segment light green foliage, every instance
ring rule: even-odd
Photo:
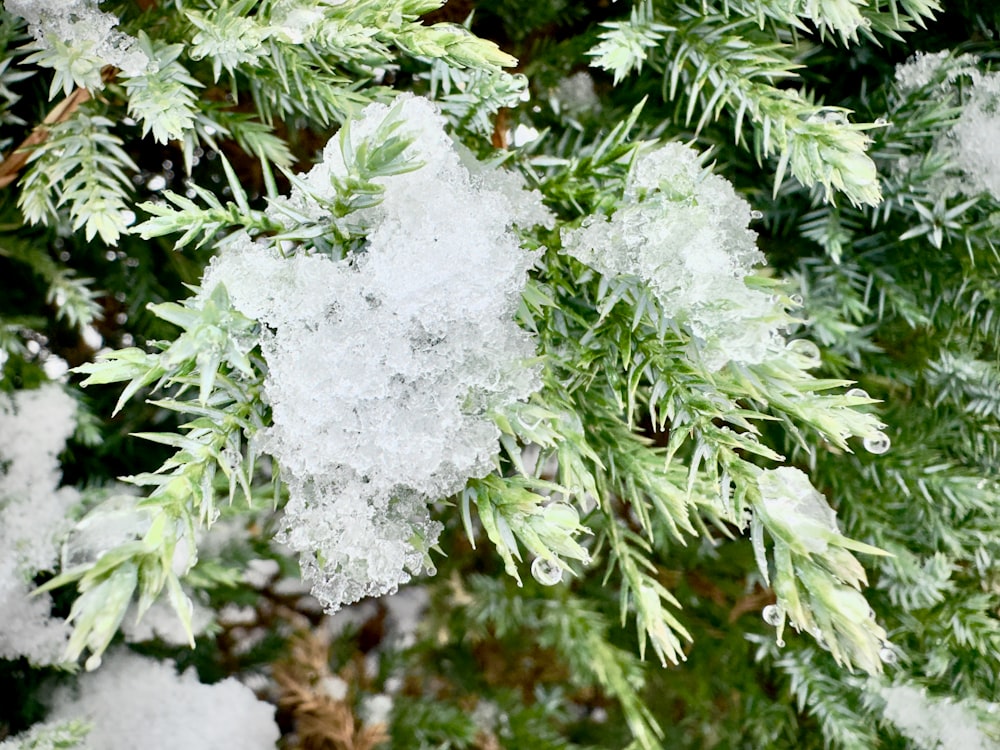
[[[90,287],[95,279],[78,277],[73,269],[64,267],[57,263],[47,254],[32,244],[12,242],[0,248],[0,255],[28,266],[46,285],[45,302],[54,306],[57,320],[63,320],[71,326],[81,330],[90,325],[100,316],[101,309],[97,301],[99,293]]]
[[[285,515],[281,461],[263,458],[280,412],[271,355],[283,325],[330,349],[292,352],[297,373],[365,350],[335,329],[341,306],[382,304],[363,291],[367,273],[386,273],[401,304],[443,309],[470,274],[426,290],[407,264],[377,266],[385,236],[438,241],[417,177],[446,174],[433,160],[418,158],[421,137],[452,158],[459,182],[441,189],[485,196],[483,224],[496,223],[498,264],[512,247],[527,260],[504,316],[534,355],[522,365],[539,378],[530,397],[502,408],[483,407],[471,387],[454,399],[479,419],[496,452],[450,497],[435,497],[425,526],[402,518],[404,552],[438,572],[417,581],[432,599],[423,624],[400,646],[378,643],[381,672],[356,677],[368,693],[400,676],[388,747],[658,750],[661,747],[934,747],[918,714],[966,717],[976,736],[993,737],[1000,651],[1000,201],[992,176],[997,14],[932,0],[662,0],[592,6],[474,2],[476,14],[459,16],[439,0],[165,0],[101,5],[147,63],[128,72],[107,65],[105,40],[45,37],[22,48],[21,26],[9,14],[0,15],[0,140],[13,184],[0,196],[0,262],[20,280],[0,299],[0,389],[30,387],[46,379],[45,358],[65,358],[93,403],[66,455],[68,482],[109,486],[117,473],[137,494],[89,493],[67,538],[62,568],[41,585],[44,592],[75,584],[66,659],[96,669],[129,610],[140,615],[167,599],[193,642],[193,587],[218,611],[223,604],[261,606],[258,627],[277,660],[290,622],[315,624],[318,613],[291,612],[301,601],[253,590],[240,576],[251,558],[282,559],[282,576],[296,567],[270,539],[276,531],[304,547]],[[359,292],[278,324],[274,311],[305,309],[316,300],[199,282],[212,254],[213,268],[254,255],[255,273],[298,273],[291,291],[310,288],[312,261],[334,264]],[[349,466],[303,476],[285,466],[290,488],[299,482],[304,511],[373,483]],[[440,353],[469,319],[410,334],[378,366],[398,378],[414,344],[435,368],[455,367]],[[403,110],[411,92],[434,101],[449,129],[417,132]],[[205,537],[222,519],[253,532],[236,560]],[[351,382],[297,390],[307,410],[349,403]],[[195,657],[208,675],[242,669],[235,655],[202,638]],[[125,516],[132,520],[118,540],[77,554],[88,534]],[[402,443],[445,434],[439,412],[421,433],[398,435],[399,424],[367,425]],[[410,491],[400,479],[380,512],[405,516]],[[45,728],[10,747],[72,747]],[[964,40],[950,25],[981,41],[980,57],[947,52]],[[911,44],[947,51],[915,60],[896,74]],[[332,444],[322,428],[291,442],[306,447]],[[261,292],[259,321],[234,301]],[[314,547],[302,563],[323,568],[328,559]],[[11,149],[27,143],[23,169]]]
[[[156,68],[140,76],[126,79],[125,86],[128,97],[129,114],[142,123],[143,137],[151,132],[155,141],[162,143],[182,138],[186,132],[193,128],[198,114],[196,103],[199,96],[194,89],[202,88],[203,84],[193,77],[178,60],[184,50],[184,44],[167,45],[161,42],[154,43],[145,33],[139,32],[139,46]]]
[[[0,742],[0,750],[69,750],[80,747],[85,740],[88,730],[88,725],[78,721],[72,721],[59,724],[38,724],[30,730],[13,738]]]
[[[633,68],[638,70],[644,60],[663,76],[663,96],[686,102],[685,121],[695,120],[699,130],[726,111],[733,119],[736,141],[744,141],[743,122],[752,124],[754,153],[760,161],[773,154],[779,155],[774,186],[776,193],[787,170],[805,186],[822,185],[828,202],[840,191],[854,204],[877,205],[881,198],[874,165],[865,153],[868,141],[863,132],[871,126],[847,122],[847,110],[816,105],[802,92],[779,84],[795,78],[795,47],[757,31],[754,17],[732,19],[722,14],[708,15],[684,4],[661,16],[657,26],[649,4],[631,25],[616,27],[618,35],[633,34],[647,42],[627,44],[628,56],[620,51],[610,56],[608,39],[592,51],[598,58],[592,63],[613,71],[617,81]],[[672,30],[663,43],[647,53],[664,30]],[[647,27],[660,29],[655,37]]]
[[[218,473],[227,481],[230,504],[239,490],[249,500],[256,456],[251,439],[265,423],[260,395],[260,366],[249,355],[256,343],[252,323],[231,309],[224,287],[218,286],[211,297],[182,304],[166,303],[151,308],[156,316],[179,327],[183,332],[173,342],[159,342],[160,353],[155,356],[134,348],[111,352],[99,361],[79,368],[89,376],[82,385],[129,381],[115,410],[143,387],[171,388],[176,395],[151,402],[157,407],[193,417],[181,427],[183,433],[135,433],[139,437],[175,448],[177,452],[156,471],[124,478],[135,486],[153,488],[138,507],[149,519],[148,526],[137,538],[110,550],[93,561],[65,570],[40,590],[76,582],[80,592],[69,618],[76,625],[66,653],[66,661],[75,661],[86,647],[92,652],[87,668],[96,667],[136,593],[140,615],[167,589],[170,601],[190,633],[191,602],[181,589],[179,577],[196,563],[197,531],[210,527],[217,518],[215,479]],[[188,558],[181,557],[178,565],[175,553],[182,542]],[[196,399],[180,398],[188,389],[197,391]]]
[[[68,95],[76,88],[99,89],[102,85],[102,76],[101,71],[104,66],[104,61],[94,53],[92,40],[73,45],[56,38],[48,39],[48,44],[26,58],[26,62],[53,69],[54,74],[49,91],[49,98],[53,99],[60,91],[64,95]]]
[[[127,229],[128,194],[132,186],[128,173],[138,169],[131,158],[122,148],[123,140],[110,132],[113,124],[107,117],[92,115],[82,109],[66,121],[52,127],[46,140],[31,152],[22,190],[18,203],[29,223],[47,223],[57,220],[59,210],[65,205],[68,209],[69,219],[74,230],[83,228],[88,241],[98,235],[105,243],[113,245]]]
[[[588,53],[594,57],[593,64],[613,73],[616,84],[632,72],[640,72],[647,55],[647,50],[659,46],[667,32],[676,31],[673,27],[655,21],[652,3],[647,1],[635,6],[628,22],[608,22],[602,25],[608,29],[600,34],[601,42]]]

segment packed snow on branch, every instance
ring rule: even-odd
[[[1000,201],[1000,73],[983,73],[979,68],[977,59],[971,55],[954,56],[947,52],[932,54],[919,53],[905,63],[897,67],[896,74],[897,85],[903,93],[913,92],[937,82],[942,91],[952,93],[961,90],[963,98],[962,112],[958,120],[936,147],[950,157],[949,162],[962,173],[960,178],[947,178],[943,184],[934,186],[933,192],[949,195],[960,194],[970,196],[987,192]]]
[[[783,343],[776,329],[785,322],[782,309],[768,294],[749,288],[743,280],[765,259],[756,247],[756,234],[748,228],[752,211],[729,182],[703,168],[698,152],[679,144],[671,143],[638,156],[627,184],[623,203],[609,218],[589,217],[579,229],[563,232],[564,250],[604,275],[637,277],[647,284],[667,315],[686,327],[695,338],[702,358],[710,369],[718,369],[730,361],[758,363]]]
[[[46,595],[30,596],[32,578],[40,571],[54,569],[58,555],[58,539],[70,526],[66,513],[80,498],[73,488],[58,488],[60,477],[58,454],[75,428],[76,402],[59,386],[50,384],[38,389],[18,391],[11,395],[0,394],[0,612],[0,658],[26,657],[34,664],[51,664],[59,661],[69,633],[65,622],[50,616],[51,599]]]
[[[304,575],[314,583],[314,593],[330,611],[362,597],[389,593],[429,564],[428,551],[441,529],[430,517],[427,503],[461,490],[469,478],[484,476],[493,469],[499,433],[489,413],[527,396],[539,387],[538,373],[525,363],[535,353],[532,340],[513,320],[534,256],[521,248],[512,224],[549,220],[535,197],[512,184],[504,173],[475,164],[469,169],[444,130],[444,121],[427,100],[404,96],[392,108],[412,142],[403,158],[425,165],[415,171],[375,179],[385,189],[380,205],[362,210],[369,232],[362,251],[340,259],[300,252],[284,257],[274,247],[242,237],[213,262],[202,283],[206,292],[223,282],[239,312],[265,323],[262,347],[269,370],[265,386],[274,419],[260,446],[277,458],[291,493],[285,512],[283,540],[300,553]],[[348,171],[338,138],[326,147],[323,161],[303,178],[310,194],[296,190],[288,201],[311,216],[322,213],[315,197],[331,191],[331,176],[343,176]],[[372,104],[349,129],[355,153],[390,114],[390,107]]]
[[[123,651],[110,655],[99,670],[82,675],[76,688],[63,687],[54,696],[49,722],[82,720],[93,726],[80,750],[132,750],[139,745],[145,750],[215,750],[219,748],[238,748],[242,750],[272,750],[280,736],[271,705],[258,700],[250,689],[232,678],[210,685],[200,683],[192,668],[179,676],[171,662],[160,662]]]
[[[137,40],[117,29],[118,19],[114,14],[98,10],[98,0],[6,0],[6,10],[25,19],[29,25],[29,30],[40,46],[47,47],[54,40],[93,54],[107,64],[119,68],[128,76],[140,75],[145,71],[150,61],[144,52],[139,49]]]

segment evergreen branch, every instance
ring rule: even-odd
[[[181,232],[173,247],[179,250],[193,243],[195,249],[203,247],[225,230],[231,233],[239,228],[257,233],[280,231],[282,225],[261,211],[250,210],[249,199],[235,174],[224,157],[221,157],[228,183],[235,201],[224,205],[211,191],[192,183],[190,188],[206,207],[202,208],[191,199],[168,190],[163,192],[164,201],[142,203],[137,206],[153,216],[133,228],[131,232],[145,239]]]
[[[763,28],[765,19],[803,31],[818,30],[821,40],[835,34],[844,46],[859,42],[859,34],[878,43],[877,34],[902,42],[901,33],[911,32],[918,26],[923,28],[941,8],[937,0],[879,0],[872,2],[857,0],[796,0],[790,3],[779,0],[717,0],[714,5],[727,16],[736,14],[753,19]]]
[[[647,50],[657,47],[667,33],[676,30],[672,27],[656,21],[651,0],[643,0],[638,4],[633,6],[630,18],[627,22],[606,22],[601,24],[606,30],[599,35],[600,43],[590,50],[587,54],[595,58],[590,64],[613,73],[615,85],[633,72],[640,72],[647,55]]]
[[[563,570],[571,570],[562,557],[579,560],[586,564],[590,562],[590,554],[574,539],[579,533],[592,533],[580,524],[579,515],[571,505],[559,502],[545,503],[546,498],[528,489],[561,490],[557,485],[523,477],[506,479],[492,474],[483,479],[471,480],[462,495],[462,513],[469,539],[475,547],[470,518],[470,506],[474,502],[485,531],[504,561],[506,572],[521,584],[515,561],[521,559],[517,540],[521,541],[537,561],[532,565],[532,574],[548,585],[562,580]]]
[[[124,81],[125,90],[128,96],[128,113],[142,124],[143,137],[152,132],[155,142],[164,143],[176,139],[182,139],[185,133],[193,128],[196,120],[198,97],[193,89],[204,87],[202,83],[192,76],[178,59],[185,49],[183,44],[168,44],[150,39],[144,32],[139,32],[138,39],[140,48],[152,62],[150,68],[140,76],[126,77]]]
[[[929,362],[927,377],[928,383],[937,389],[935,404],[939,405],[947,400],[979,420],[994,421],[1000,418],[1000,368],[995,363],[942,351],[936,360]]]
[[[702,15],[685,5],[676,9],[676,31],[668,36],[666,46],[651,64],[664,73],[664,98],[675,99],[682,87],[688,103],[685,117],[689,123],[699,110],[698,130],[728,108],[734,117],[736,138],[741,141],[743,120],[748,117],[754,125],[754,150],[759,160],[778,153],[774,192],[780,188],[786,169],[805,186],[822,185],[828,202],[836,190],[844,193],[854,205],[877,205],[881,198],[874,165],[865,152],[869,141],[863,132],[871,126],[848,123],[845,109],[817,105],[795,89],[777,87],[776,83],[792,78],[797,66],[790,61],[786,45],[773,42],[751,41],[750,21],[727,21],[724,16]]]
[[[607,625],[602,615],[581,599],[565,595],[559,600],[507,593],[500,581],[477,575],[468,579],[469,591],[473,596],[466,606],[469,619],[480,628],[491,627],[498,637],[518,635],[524,630],[535,632],[540,645],[554,649],[568,664],[575,679],[598,685],[619,701],[637,746],[645,750],[660,750],[663,731],[639,695],[642,683],[641,665],[634,656],[610,644],[606,638]]]
[[[798,648],[787,652],[776,664],[790,678],[790,688],[797,698],[800,710],[806,709],[819,720],[823,735],[827,742],[836,747],[849,748],[872,747],[878,746],[879,740],[874,722],[860,710],[858,695],[862,683],[859,678],[844,674],[839,670],[832,675],[821,654],[816,648]]]
[[[106,65],[102,57],[96,54],[94,41],[86,40],[75,43],[68,43],[51,35],[42,43],[37,41],[34,45],[35,51],[23,61],[27,64],[35,64],[55,71],[49,90],[50,101],[61,89],[64,96],[70,97],[75,89],[92,90],[100,89],[107,79],[105,71]]]
[[[705,15],[687,6],[679,6],[672,17],[664,19],[669,29],[663,49],[649,55],[645,50],[649,45],[632,46],[628,65],[615,58],[618,71],[638,67],[639,60],[649,58],[650,64],[664,75],[663,88],[664,99],[677,99],[682,90],[687,102],[685,120],[690,123],[697,111],[701,113],[695,128],[699,130],[728,109],[733,112],[737,142],[742,141],[742,126],[747,117],[755,126],[754,150],[759,161],[773,154],[779,154],[774,190],[776,195],[787,170],[805,186],[822,185],[828,202],[836,191],[843,192],[854,205],[876,205],[881,199],[874,163],[865,153],[868,141],[863,131],[871,126],[847,122],[847,109],[819,106],[797,91],[775,85],[792,78],[797,67],[790,59],[788,46],[753,38],[752,19],[729,20],[722,14]],[[648,20],[637,17],[639,33]],[[605,54],[598,57],[610,65]]]
[[[14,737],[0,741],[0,750],[71,750],[82,747],[91,728],[86,722],[77,720],[58,723],[52,722],[39,723],[33,726],[28,730]]]
[[[90,98],[90,92],[83,87],[75,90],[49,112],[40,125],[33,129],[31,133],[23,140],[19,146],[0,163],[0,188],[6,187],[16,179],[18,174],[28,161],[35,148],[46,141],[49,135],[49,128],[64,122],[73,116],[78,108]]]
[[[29,223],[49,223],[62,205],[67,204],[74,229],[84,228],[87,241],[99,235],[105,243],[114,245],[127,229],[127,199],[132,183],[124,170],[139,171],[137,166],[122,148],[122,140],[110,132],[113,123],[103,116],[86,114],[78,110],[74,116],[50,129],[48,139],[38,145],[30,155],[18,204]]]
[[[836,662],[850,668],[857,666],[871,674],[880,674],[888,634],[875,620],[873,612],[859,589],[868,582],[864,570],[849,550],[879,555],[889,554],[879,549],[843,536],[837,527],[836,515],[805,475],[797,469],[781,468],[760,473],[757,493],[753,493],[754,515],[751,525],[751,535],[762,576],[766,582],[770,577],[764,551],[763,532],[766,528],[774,542],[774,569],[773,586],[778,602],[773,618],[780,646],[786,613],[796,629],[812,634],[831,654]]]
[[[503,108],[516,106],[527,88],[527,79],[522,76],[480,69],[463,69],[435,59],[426,75],[430,86],[429,96],[440,106],[441,110],[457,128],[467,128],[485,135],[491,133],[495,127],[492,118]]]
[[[76,581],[80,596],[75,600],[69,620],[76,623],[64,658],[74,661],[89,648],[88,669],[96,668],[137,591],[141,615],[165,589],[191,640],[191,603],[181,588],[173,555],[181,542],[190,552],[182,567],[189,570],[196,560],[196,529],[210,527],[217,518],[214,482],[219,471],[228,482],[230,503],[239,489],[249,501],[256,456],[250,438],[264,426],[260,365],[249,356],[256,343],[255,325],[231,308],[225,289],[220,285],[208,296],[180,305],[171,303],[151,307],[156,316],[182,327],[183,333],[156,356],[133,349],[114,352],[95,363],[83,365],[76,371],[89,375],[82,385],[130,381],[118,404],[144,386],[175,387],[179,396],[189,389],[198,389],[196,401],[174,397],[153,402],[160,407],[195,417],[181,428],[184,434],[140,433],[136,435],[178,449],[156,472],[124,478],[127,482],[152,489],[138,507],[149,523],[135,538],[103,553],[96,561],[65,570],[37,591],[47,591]]]
[[[876,588],[885,591],[894,607],[908,611],[926,609],[939,604],[956,593],[956,582],[951,580],[957,566],[944,553],[938,552],[923,557],[899,543],[882,543],[893,556],[883,560]]]
[[[267,28],[250,16],[257,4],[256,0],[219,0],[210,13],[189,9],[183,10],[184,15],[196,30],[191,40],[189,55],[194,60],[211,59],[214,80],[218,82],[224,69],[232,76],[240,66],[254,67],[266,51],[263,43],[267,36]]]
[[[57,320],[64,320],[73,327],[81,331],[103,315],[103,309],[98,300],[102,293],[90,288],[95,279],[77,277],[75,270],[58,265],[47,253],[41,251],[32,244],[22,243],[9,238],[0,249],[0,255],[28,265],[47,285],[47,289],[45,299],[46,303],[54,306]]]

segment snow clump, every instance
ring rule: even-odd
[[[304,576],[328,612],[361,598],[391,593],[429,564],[428,552],[442,527],[429,516],[428,503],[461,490],[469,479],[492,471],[499,433],[489,413],[533,393],[540,385],[538,371],[525,363],[536,352],[532,340],[513,320],[534,254],[523,250],[511,226],[551,220],[529,193],[514,189],[502,171],[466,167],[434,106],[422,98],[402,95],[392,107],[371,104],[350,127],[348,153],[379,147],[372,137],[389,117],[398,118],[401,132],[412,140],[400,161],[424,165],[409,172],[374,178],[384,191],[379,204],[354,214],[367,229],[362,248],[342,259],[280,248],[241,235],[211,264],[201,285],[207,294],[221,282],[238,311],[263,323],[262,348],[269,369],[264,391],[272,407],[273,425],[263,433],[259,446],[278,460],[290,494],[280,539],[299,552]],[[326,146],[323,161],[307,174],[286,202],[300,215],[323,220],[324,203],[336,200],[336,183],[352,169],[339,136]]]
[[[239,748],[243,750],[273,750],[280,734],[274,719],[273,706],[257,699],[251,690],[232,677],[211,685],[200,683],[192,668],[179,676],[171,662],[161,662],[126,652],[119,652],[108,656],[99,670],[81,675],[77,691],[70,687],[60,688],[53,697],[49,722],[80,719],[93,725],[80,750],[132,750],[139,745],[145,750],[216,750],[220,748]]]
[[[703,362],[715,371],[729,362],[758,363],[783,343],[776,329],[785,322],[783,310],[770,295],[749,288],[743,280],[765,259],[756,246],[756,234],[747,227],[752,217],[749,204],[737,195],[731,183],[703,168],[698,152],[672,142],[638,156],[627,184],[622,204],[609,218],[589,217],[580,228],[563,232],[563,250],[608,277],[637,277],[648,286],[668,316],[687,328],[695,338]]]
[[[91,54],[103,63],[118,68],[127,76],[138,76],[145,72],[150,62],[148,57],[138,46],[138,40],[116,29],[119,20],[114,14],[101,11],[97,8],[98,0],[6,0],[6,10],[25,19],[38,46],[44,49],[52,46],[54,40]]]
[[[53,569],[57,561],[59,539],[70,527],[66,512],[79,501],[79,494],[70,487],[58,488],[60,477],[58,455],[75,428],[76,403],[60,386],[49,383],[38,389],[18,391],[10,395],[0,394],[0,612],[0,658],[12,659],[22,656],[37,665],[58,663],[68,638],[69,629],[65,622],[50,616],[51,599],[48,595],[30,596],[32,578],[39,572]]]
[[[953,172],[928,188],[929,194],[972,196],[988,192],[996,200],[1000,200],[1000,73],[984,73],[979,69],[977,58],[968,54],[953,56],[945,51],[933,54],[919,53],[896,68],[896,81],[901,93],[911,94],[935,83],[935,96],[955,99],[961,106],[961,115],[949,131],[936,142],[934,148],[946,156],[946,161],[961,173],[956,177]]]

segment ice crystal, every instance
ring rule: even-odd
[[[979,192],[989,192],[995,200],[1000,200],[1000,73],[991,73],[977,78],[958,121],[952,129],[950,137],[954,149],[955,163],[964,173],[971,184],[963,192],[970,195]]]
[[[31,578],[38,572],[53,569],[58,556],[58,539],[69,527],[67,512],[80,498],[72,488],[58,488],[60,476],[57,456],[75,427],[76,402],[57,385],[46,385],[39,389],[19,391],[11,395],[0,394],[0,609],[5,614],[0,620],[0,657],[9,658],[24,656],[37,665],[58,662],[69,633],[64,621],[50,618],[51,599],[47,596],[29,596]]]
[[[714,370],[731,361],[759,363],[782,342],[775,329],[783,322],[783,313],[771,296],[749,288],[744,280],[764,258],[755,245],[756,234],[747,228],[751,218],[750,208],[728,181],[703,169],[697,152],[679,144],[668,144],[639,156],[626,187],[623,204],[607,219],[590,217],[580,229],[563,232],[564,250],[607,276],[636,276],[648,285],[667,315],[688,328],[697,340],[702,359]]]
[[[979,76],[975,57],[968,54],[953,56],[948,50],[935,53],[917,52],[914,56],[896,68],[895,75],[897,87],[906,94],[928,86],[935,82],[942,88],[946,88],[953,84],[960,76],[967,75]]]
[[[800,470],[790,467],[781,467],[776,469],[763,471],[758,478],[757,483],[760,490],[764,511],[786,529],[789,537],[796,539],[810,553],[825,553],[831,539],[840,536],[835,513],[821,493],[814,488],[808,476]]]
[[[943,750],[947,748],[960,748],[964,750],[998,750],[1000,743],[984,734],[974,712],[966,706],[948,699],[936,699],[928,696],[925,690],[906,685],[897,685],[881,688],[880,693],[885,702],[884,714],[918,750]]]
[[[897,86],[904,93],[911,93],[935,83],[942,93],[956,95],[961,91],[962,109],[957,122],[935,145],[935,149],[949,157],[948,161],[961,175],[946,174],[929,187],[927,192],[947,196],[959,194],[971,196],[987,192],[1000,201],[1000,73],[982,73],[977,66],[977,59],[971,55],[952,56],[947,51],[934,54],[919,53],[896,69]]]
[[[146,70],[150,62],[146,54],[139,49],[137,40],[117,29],[118,18],[114,14],[98,10],[98,0],[6,0],[6,10],[23,18],[28,22],[30,32],[40,47],[50,46],[53,39],[93,54],[105,64],[115,66],[128,76],[138,76]]]
[[[949,52],[945,50],[937,53],[929,53],[919,52],[905,63],[897,66],[895,73],[896,83],[900,90],[906,92],[914,91],[930,84],[944,63],[949,57]]]
[[[300,252],[284,258],[276,249],[243,236],[214,261],[202,283],[206,291],[223,282],[239,311],[266,324],[261,346],[269,368],[265,388],[274,422],[261,439],[261,448],[277,457],[290,490],[281,539],[300,553],[304,575],[315,584],[313,592],[329,611],[366,596],[390,593],[427,565],[427,553],[441,527],[430,519],[427,502],[458,492],[468,480],[491,472],[499,434],[489,412],[526,396],[538,387],[538,374],[524,362],[535,353],[532,341],[512,320],[534,256],[520,248],[511,224],[545,219],[547,215],[502,177],[479,168],[470,173],[443,127],[444,121],[426,100],[404,96],[396,105],[406,134],[413,140],[403,158],[425,166],[407,173],[377,178],[384,191],[380,205],[363,210],[365,226],[371,226],[363,250],[340,260]],[[287,202],[303,215],[322,218],[322,199],[333,199],[334,181],[349,172],[337,138]],[[357,152],[391,112],[385,105],[371,105],[350,128],[351,148]]]
[[[239,748],[243,750],[272,750],[280,735],[273,717],[273,707],[256,699],[251,690],[232,678],[210,685],[200,683],[192,669],[178,676],[171,662],[160,662],[125,652],[109,655],[100,670],[82,675],[77,692],[65,686],[55,694],[50,720],[84,719],[93,726],[82,748],[88,750],[133,750],[139,743],[144,750],[215,750],[219,748]]]

